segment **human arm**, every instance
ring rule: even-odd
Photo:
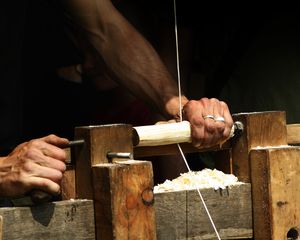
[[[80,30],[90,45],[88,51],[92,50],[94,55],[96,53],[109,72],[119,84],[124,86],[136,96],[153,106],[168,119],[173,118],[179,120],[180,104],[177,85],[154,49],[149,42],[138,33],[133,27],[116,9],[110,0],[61,0],[64,4],[66,11],[72,21]],[[190,101],[182,94],[181,101],[184,108],[185,118],[190,121],[192,128],[193,145],[198,146],[209,146],[223,141],[228,137],[232,123],[232,120],[228,108],[226,104],[215,99],[202,99],[198,101]],[[211,121],[211,118],[204,121],[203,116],[214,113],[226,118],[226,122]]]
[[[67,145],[69,141],[67,139],[58,137],[54,135],[48,135],[48,136],[20,144],[7,156],[0,158],[0,196],[5,197],[17,197],[25,194],[34,189],[42,190],[51,194],[56,195],[60,192],[60,182],[62,178],[62,175],[66,168],[65,164],[66,156],[65,151],[60,148]]]
[[[66,10],[74,23],[80,27],[89,42],[97,53],[103,60],[103,62],[110,73],[119,84],[124,86],[137,96],[154,107],[167,118],[177,116],[179,107],[178,102],[178,91],[176,83],[173,79],[156,52],[149,42],[119,13],[110,0],[61,0],[65,5]],[[188,101],[183,95],[182,99],[183,105]]]

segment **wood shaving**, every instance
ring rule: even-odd
[[[203,189],[212,188],[216,190],[221,189],[225,189],[233,185],[241,184],[243,183],[239,182],[237,177],[232,174],[226,174],[221,171],[214,169],[204,169],[200,171],[194,171],[181,174],[179,177],[172,180],[166,180],[165,182],[154,187],[154,192],[156,193],[160,192],[175,191],[189,190],[198,189]]]

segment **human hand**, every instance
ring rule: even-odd
[[[217,99],[213,98],[209,99],[207,98],[203,98],[199,100],[192,100],[186,103],[183,108],[183,114],[184,118],[190,122],[191,126],[191,132],[192,142],[195,147],[210,147],[224,142],[229,137],[233,123],[233,121],[228,107],[226,103]]]
[[[66,159],[66,152],[60,147],[65,147],[70,142],[66,139],[53,135],[49,135],[42,138],[32,140],[21,144],[14,149],[14,151],[7,156],[0,159],[0,196],[11,197],[15,197],[23,195],[31,190],[36,189],[42,190],[51,194],[56,195],[60,193],[60,183],[63,173],[66,169],[65,161]]]

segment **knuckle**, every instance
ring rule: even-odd
[[[25,159],[24,157],[23,160],[28,159],[34,159],[36,157],[36,153],[34,149],[35,148],[29,147],[24,154]]]
[[[57,138],[58,137],[54,134],[51,134],[46,137],[51,141],[55,141]]]
[[[205,124],[205,128],[206,132],[210,133],[214,133],[216,129],[216,128],[213,123],[210,123],[210,121],[207,121]]]
[[[40,144],[40,140],[38,139],[33,139],[35,140],[30,140],[28,143],[28,148],[37,148]]]

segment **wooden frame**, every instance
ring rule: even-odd
[[[85,145],[74,149],[72,156],[76,162],[76,168],[70,168],[64,182],[64,189],[70,189],[64,192],[64,198],[94,199],[95,212],[95,239],[217,239],[202,209],[195,191],[184,191],[155,194],[153,203],[153,191],[152,168],[149,162],[120,159],[107,159],[107,152],[128,152],[140,157],[150,155],[164,155],[175,151],[173,145],[134,148],[132,142],[132,127],[128,125],[112,125],[76,128],[76,139],[85,139]],[[296,239],[298,232],[300,213],[300,205],[297,200],[299,196],[299,170],[300,148],[288,146],[300,142],[299,125],[286,125],[284,112],[263,112],[259,113],[246,113],[235,115],[234,119],[243,122],[245,129],[243,134],[229,141],[223,145],[201,151],[227,149],[229,153],[225,160],[230,166],[230,170],[246,183],[221,191],[216,191],[209,189],[201,191],[210,210],[222,239],[239,239],[243,238],[268,239]],[[3,220],[3,239],[12,239],[7,237],[8,220],[3,209],[1,213]],[[189,144],[183,144],[185,151],[200,151]],[[85,221],[94,221],[94,217],[88,216]],[[28,207],[27,218],[33,220]],[[53,203],[57,209],[62,206]],[[71,201],[62,201],[69,205]],[[78,206],[78,211],[84,207]],[[21,209],[11,209],[16,212]]]

